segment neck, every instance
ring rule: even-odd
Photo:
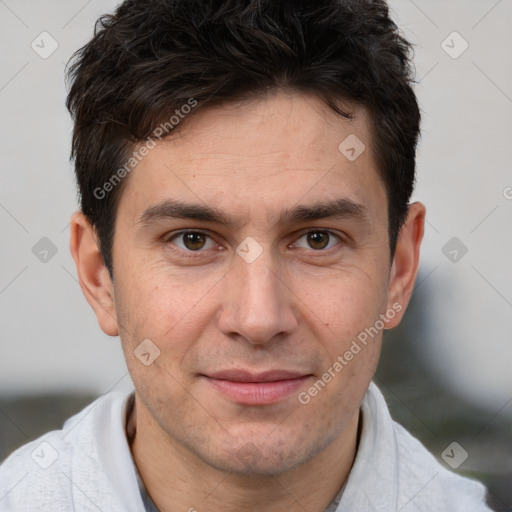
[[[148,492],[161,512],[171,512],[177,510],[190,511],[233,512],[241,510],[250,510],[255,512],[308,511],[323,512],[335,498],[348,477],[355,457],[361,424],[359,410],[335,439],[321,452],[301,466],[278,476],[255,476],[239,475],[218,470],[201,460],[165,433],[154,420],[141,411],[142,407],[136,406],[128,416],[127,431],[133,458]]]

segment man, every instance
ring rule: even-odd
[[[73,152],[82,208],[72,217],[70,246],[82,289],[104,333],[119,337],[135,389],[134,395],[106,394],[56,430],[14,452],[0,468],[0,511],[255,511],[486,511],[484,486],[446,471],[424,447],[391,419],[383,396],[372,381],[379,357],[383,330],[398,325],[406,309],[416,277],[425,216],[423,204],[411,203],[420,115],[411,84],[408,43],[400,36],[383,0],[321,0],[313,2],[264,0],[125,0],[112,15],[100,19],[93,39],[78,52],[70,71],[69,109],[74,117]]]

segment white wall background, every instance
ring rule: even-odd
[[[428,222],[422,255],[422,273],[417,282],[431,297],[425,316],[428,328],[422,333],[424,357],[431,363],[433,372],[458,394],[497,413],[512,397],[512,167],[512,0],[392,0],[393,16],[407,37],[416,44],[417,92],[423,112],[423,134],[418,156],[418,180],[415,198],[427,204]],[[131,386],[118,339],[104,336],[78,285],[73,261],[69,253],[69,217],[77,206],[72,168],[69,162],[71,123],[65,107],[64,66],[71,54],[90,38],[95,20],[118,3],[111,0],[0,0],[0,236],[0,394],[5,395],[79,390],[97,393]],[[33,246],[45,236],[56,246],[57,253],[44,264],[32,252]],[[445,253],[458,249],[458,262],[452,262],[443,252],[444,245],[455,236],[468,248],[463,258],[460,249],[449,246]],[[45,60],[30,47],[34,40],[39,52],[50,51],[52,42],[47,36],[38,36],[46,30],[58,44],[58,49]],[[466,43],[470,46],[459,56]]]

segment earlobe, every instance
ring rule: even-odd
[[[116,314],[112,280],[111,280],[98,247],[96,232],[82,212],[78,211],[72,215],[70,225],[70,250],[76,266],[79,282],[84,295],[96,314],[100,327],[107,335],[115,336],[119,334]]]
[[[391,320],[386,324],[386,328],[392,328],[399,324],[410,300],[413,290],[419,266],[420,247],[423,238],[426,209],[422,203],[416,202],[409,206],[407,218],[400,232],[398,239],[394,258],[390,274],[390,279],[388,291],[388,308],[393,308],[398,309],[397,304],[401,306],[399,313]]]

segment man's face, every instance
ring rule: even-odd
[[[137,392],[138,412],[159,436],[213,466],[228,471],[249,471],[278,474],[310,459],[335,438],[355,415],[375,370],[380,350],[381,332],[354,347],[353,342],[391,307],[388,298],[390,266],[386,193],[372,154],[368,117],[358,108],[353,122],[338,116],[317,98],[297,94],[279,93],[247,103],[213,108],[196,113],[184,129],[152,150],[129,176],[117,213],[113,252],[115,309],[125,357]],[[215,210],[231,222],[172,216],[176,202]],[[352,133],[365,144],[366,149],[355,161],[337,148]],[[320,204],[338,204],[338,215],[297,215]],[[146,364],[156,358],[150,365],[143,364],[134,351],[147,339],[142,347]],[[352,348],[353,358],[343,357]]]

